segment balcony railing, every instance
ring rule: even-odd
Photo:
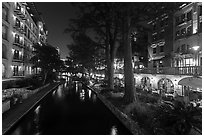
[[[140,73],[155,74],[161,74],[176,75],[202,75],[202,66],[189,66],[187,67],[165,67],[161,68],[145,69],[147,68],[143,69],[137,69],[133,71],[136,73]]]
[[[155,68],[151,69],[147,68],[139,69],[134,69],[134,73],[152,74],[159,74],[174,75],[196,75],[201,76],[202,74],[202,66],[189,66],[187,67],[171,67]],[[118,73],[124,73],[123,69],[119,70],[115,70],[116,75]]]

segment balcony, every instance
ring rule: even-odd
[[[23,56],[14,56],[13,59],[14,62],[23,62]]]
[[[21,48],[23,48],[23,43],[18,41],[14,41],[13,45],[15,45]]]
[[[156,68],[150,69],[146,68],[144,69],[134,70],[134,73],[138,73],[153,74],[159,74],[174,75],[196,75],[201,76],[202,74],[202,66],[190,66],[186,67],[170,67]]]
[[[134,73],[141,74],[139,73],[144,74],[159,74],[174,75],[191,75],[191,76],[193,75],[202,76],[202,66],[190,66],[186,67],[171,67],[155,68],[150,69],[146,68],[138,69],[134,69]],[[124,70],[122,69],[117,69],[119,70],[114,70],[114,73],[117,74],[123,74],[124,72]]]

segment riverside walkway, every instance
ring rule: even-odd
[[[2,134],[6,134],[9,130],[10,129],[25,115],[43,98],[50,92],[54,89],[59,85],[62,83],[60,82],[55,82],[50,84],[46,87],[40,90],[35,94],[33,95],[29,98],[25,100],[24,100],[22,104],[18,104],[13,108],[12,108],[6,112],[2,114]]]

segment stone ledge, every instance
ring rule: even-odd
[[[133,135],[144,135],[144,132],[143,134],[142,130],[136,122],[129,117],[124,113],[122,112],[109,101],[107,99],[106,100],[104,96],[100,95],[99,91],[100,90],[96,89],[86,86],[90,89],[97,94],[98,98],[103,102],[114,115],[124,124],[126,128],[128,128]]]

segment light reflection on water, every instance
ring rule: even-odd
[[[110,135],[117,135],[118,134],[118,130],[116,126],[115,125],[111,127],[111,130]]]
[[[80,92],[80,99],[81,101],[85,101],[85,92],[83,88]]]
[[[48,96],[46,100],[44,101],[31,112],[20,126],[18,126],[12,134],[18,135],[29,134],[39,135],[42,134],[56,134],[54,133],[63,134],[71,134],[79,132],[83,132],[84,134],[91,133],[96,131],[96,134],[103,134],[116,135],[121,134],[121,127],[116,124],[114,118],[109,119],[109,114],[107,114],[106,110],[100,102],[97,97],[97,96],[93,91],[89,89],[85,89],[84,86],[77,84],[70,84],[64,85],[60,86]],[[64,90],[68,86],[71,90]],[[75,91],[75,85],[78,89],[78,92]],[[111,124],[113,126],[109,126],[111,122],[115,122]],[[103,133],[99,132],[103,130]],[[71,123],[72,121],[73,119],[73,123]]]

